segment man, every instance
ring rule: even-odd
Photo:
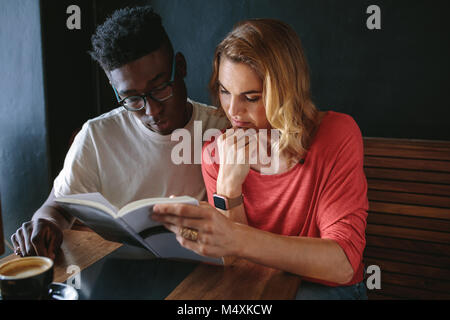
[[[175,54],[170,41],[161,23],[161,18],[149,6],[119,9],[98,28],[92,38],[93,51],[89,53],[104,69],[121,107],[88,121],[77,135],[66,157],[63,169],[55,180],[53,188],[47,200],[33,216],[31,221],[24,223],[11,238],[17,255],[43,255],[53,259],[62,242],[62,230],[70,227],[74,219],[61,209],[55,201],[55,197],[71,194],[94,192],[99,192],[114,205],[119,208],[132,201],[144,198],[177,195],[189,195],[201,200],[206,196],[200,164],[174,164],[171,158],[172,147],[179,143],[171,140],[170,133],[179,128],[185,128],[193,135],[194,121],[201,121],[203,130],[211,128],[223,129],[227,124],[227,120],[213,109],[188,99],[184,78],[187,74],[185,57],[179,52]]]

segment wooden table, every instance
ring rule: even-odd
[[[201,264],[176,287],[166,298],[170,300],[185,299],[183,300],[216,299],[242,300],[271,299],[293,299],[300,284],[300,277],[278,270],[255,264],[243,259],[236,259],[231,265],[224,267]],[[64,282],[73,274],[67,272],[69,265],[76,265],[80,267],[81,271],[107,255],[123,245],[108,241],[102,238],[94,232],[84,231],[66,230],[64,234],[64,239],[60,252],[55,260],[54,277],[54,282]],[[0,264],[18,257],[13,254],[0,260]]]

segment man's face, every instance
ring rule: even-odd
[[[116,89],[121,99],[131,96],[140,95],[147,93],[169,81],[172,73],[172,57],[166,48],[163,47],[141,58],[109,72],[109,78],[111,83]],[[186,66],[184,58],[181,53],[177,53],[174,72],[173,95],[168,99],[162,102],[158,102],[147,96],[145,108],[139,111],[133,113],[147,128],[162,135],[167,135],[173,132],[175,129],[184,127],[189,120],[189,113],[187,107],[187,96],[186,89],[183,78],[186,76]]]

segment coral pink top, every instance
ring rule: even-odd
[[[244,206],[249,225],[259,229],[286,236],[311,237],[335,240],[339,244],[345,253],[354,271],[354,277],[346,286],[363,281],[363,268],[362,257],[365,246],[365,231],[368,206],[366,178],[363,169],[363,143],[360,129],[351,116],[329,110],[325,115],[306,155],[303,164],[299,163],[286,172],[274,175],[263,175],[251,169],[243,185]],[[220,165],[205,161],[206,152],[203,152],[202,171],[207,191],[209,203],[213,205],[212,195],[216,190],[216,181]],[[304,279],[336,287],[338,284],[315,279]],[[205,144],[204,150],[210,142]]]

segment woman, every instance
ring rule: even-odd
[[[368,205],[366,180],[363,169],[363,148],[361,132],[352,117],[336,112],[319,112],[311,101],[308,69],[299,38],[289,26],[279,21],[270,19],[257,19],[240,22],[216,48],[213,71],[210,84],[212,96],[221,107],[235,128],[253,129],[260,140],[260,131],[271,129],[280,133],[277,141],[268,134],[268,143],[278,146],[279,164],[261,173],[268,166],[259,162],[250,164],[248,160],[249,144],[236,143],[236,134],[225,133],[208,146],[215,146],[212,152],[203,152],[202,167],[209,203],[202,203],[199,207],[183,205],[157,205],[155,219],[163,222],[167,228],[176,233],[178,241],[184,246],[201,254],[215,257],[235,256],[300,275],[304,278],[297,298],[365,299],[364,272],[362,256],[365,245],[365,229]],[[243,156],[247,151],[247,161],[230,163],[222,160],[226,157],[237,159]],[[217,149],[222,163],[213,162]]]

